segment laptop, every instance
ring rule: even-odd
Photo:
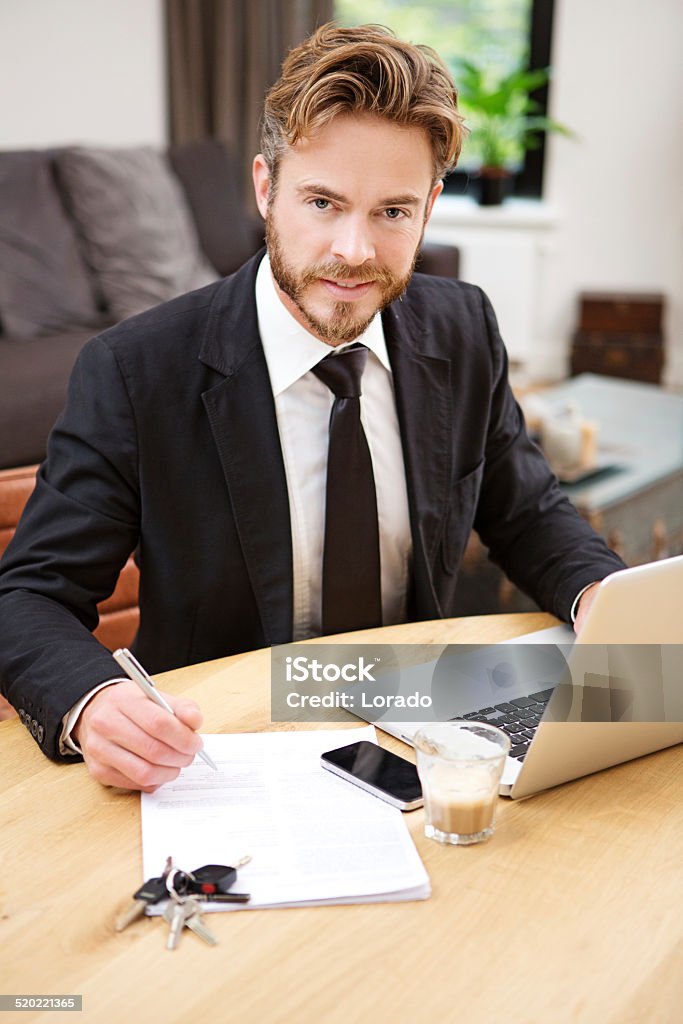
[[[460,719],[489,722],[505,730],[512,740],[500,787],[500,794],[518,799],[683,741],[683,619],[679,610],[683,593],[683,555],[615,572],[602,582],[578,638],[569,626],[552,627],[494,645],[451,645],[435,664],[402,669],[398,692],[408,694],[424,688],[427,675],[436,719]],[[409,744],[423,723],[367,717],[377,727]]]

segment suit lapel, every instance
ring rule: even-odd
[[[286,479],[268,370],[258,332],[254,293],[255,275],[260,255],[222,285],[211,310],[206,334],[200,352],[200,359],[224,375],[224,379],[202,395],[226,481],[243,554],[261,617],[266,645],[272,645],[291,641],[293,602],[291,529]]]
[[[448,509],[453,443],[452,431],[453,417],[450,361],[426,354],[427,332],[405,303],[395,302],[384,315],[384,329],[392,368],[407,480],[413,545],[413,564],[416,616],[425,618],[442,615],[432,578],[432,567],[442,536],[445,516]]]

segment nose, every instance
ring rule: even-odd
[[[376,258],[375,247],[370,228],[363,218],[350,216],[341,219],[336,225],[337,229],[331,247],[331,251],[334,258],[342,261],[351,266],[360,266],[369,260]]]

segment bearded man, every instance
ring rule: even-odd
[[[257,204],[265,221],[267,248],[229,278],[125,321],[87,343],[74,368],[66,407],[56,426],[33,495],[0,572],[0,683],[9,701],[38,723],[36,740],[46,755],[63,762],[82,758],[99,782],[149,791],[174,778],[200,748],[201,712],[191,701],[170,698],[175,718],[146,699],[92,635],[98,601],[110,593],[130,551],[137,550],[140,569],[140,625],[134,653],[153,672],[312,636],[452,615],[458,569],[470,531],[475,528],[510,578],[547,610],[568,621],[586,611],[594,584],[623,564],[576,514],[537,448],[530,442],[507,380],[507,360],[490,305],[478,287],[414,274],[415,258],[444,176],[458,161],[463,131],[454,83],[434,51],[402,42],[375,25],[349,29],[327,25],[291,53],[265,103],[261,150],[252,167]]]

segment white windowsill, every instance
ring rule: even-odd
[[[436,201],[430,222],[431,227],[474,227],[479,228],[545,230],[556,226],[558,219],[557,210],[542,200],[509,198],[501,206],[482,207],[470,197],[442,195]]]

